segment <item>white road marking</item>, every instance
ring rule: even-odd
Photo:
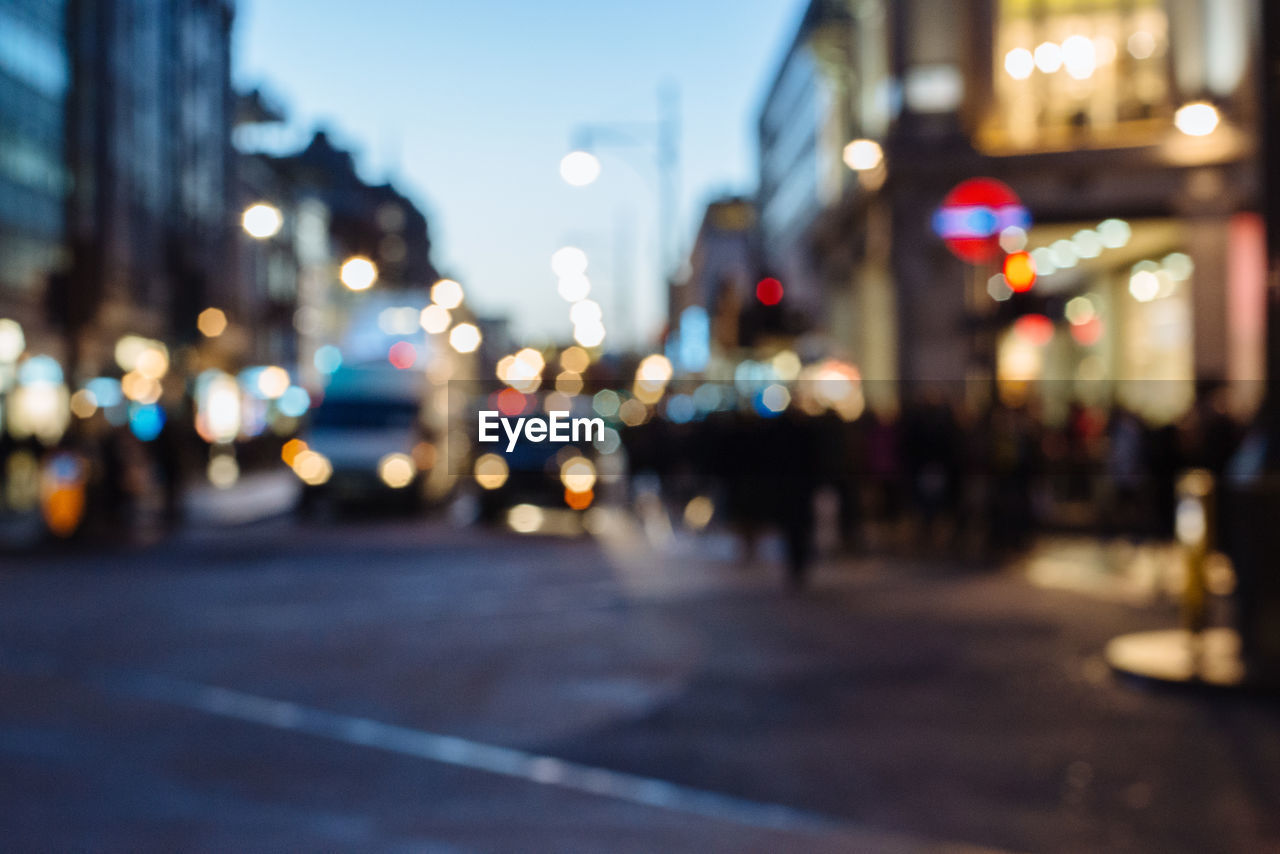
[[[224,688],[150,674],[118,673],[91,680],[112,693],[166,703],[210,714],[423,759],[623,801],[751,826],[779,830],[821,832],[842,829],[835,821],[783,805],[759,802],[646,777],[572,762],[520,750],[329,711]]]
[[[955,854],[1003,854],[995,849],[860,828],[827,817],[779,804],[760,802],[638,775],[562,760],[557,758],[325,710],[197,682],[131,670],[68,671],[53,655],[22,653],[0,648],[0,670],[29,675],[71,677],[119,697],[149,700],[217,716],[351,744],[635,804],[763,829],[804,834],[840,845],[843,850],[872,850],[883,853],[943,850]]]

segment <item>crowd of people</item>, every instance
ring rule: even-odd
[[[1155,540],[1173,536],[1177,478],[1187,469],[1204,468],[1220,477],[1242,436],[1242,428],[1226,411],[1220,394],[1206,393],[1178,423],[1154,425],[1118,404],[1106,410],[1076,405],[1058,423],[1048,423],[1033,406],[996,405],[976,414],[936,393],[909,397],[895,414],[868,411],[849,422],[832,413],[808,415],[793,407],[770,417],[745,409],[713,412],[703,419],[679,425],[657,417],[624,433],[631,474],[656,474],[665,498],[676,508],[697,495],[712,495],[721,522],[740,534],[748,551],[762,531],[775,530],[784,537],[791,583],[801,585],[814,556],[816,497],[822,492],[833,503],[841,546],[847,550],[923,551],[986,558],[1019,549],[1038,531],[1050,529],[1083,529],[1105,536]]]

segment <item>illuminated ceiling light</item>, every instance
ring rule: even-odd
[[[1057,266],[1054,260],[1054,253],[1047,247],[1038,247],[1030,252],[1039,276],[1046,276],[1051,275],[1057,271]]]
[[[1130,279],[1129,286],[1130,293],[1137,301],[1145,303],[1154,300],[1159,293],[1161,285],[1160,281],[1156,274],[1148,270],[1142,270],[1133,274]]]
[[[591,184],[599,177],[601,170],[601,165],[598,159],[593,154],[581,150],[577,150],[565,155],[560,162],[560,175],[565,182],[577,188]]]
[[[1045,73],[1054,73],[1062,67],[1063,62],[1062,49],[1058,44],[1046,41],[1042,43],[1035,49],[1034,56],[1035,66]]]
[[[1108,36],[1097,36],[1093,41],[1098,67],[1114,62],[1118,53],[1116,42]]]
[[[1155,36],[1148,31],[1140,30],[1131,34],[1127,40],[1127,49],[1131,56],[1140,60],[1149,58],[1154,54],[1157,44]]]
[[[1062,62],[1069,76],[1077,80],[1084,80],[1092,76],[1097,67],[1097,54],[1093,41],[1081,35],[1076,35],[1068,38],[1063,42],[1061,48]]]
[[[1098,233],[1090,229],[1084,229],[1077,232],[1073,237],[1071,241],[1076,255],[1080,258],[1090,259],[1098,257],[1104,248]]]
[[[1025,48],[1016,48],[1009,51],[1005,56],[1004,67],[1007,73],[1015,80],[1025,80],[1035,71],[1036,63],[1033,53]]]
[[[1068,240],[1063,239],[1054,242],[1049,248],[1052,253],[1054,265],[1059,269],[1064,269],[1074,267],[1078,260],[1073,243]]]
[[[1220,123],[1220,114],[1216,107],[1206,102],[1192,102],[1183,106],[1176,111],[1174,119],[1175,125],[1182,133],[1191,136],[1206,136],[1212,133]]]
[[[1131,228],[1125,220],[1111,218],[1100,222],[1096,230],[1103,246],[1112,249],[1121,248],[1127,244],[1131,236]]]
[[[1184,253],[1174,252],[1164,257],[1162,261],[1163,266],[1173,280],[1179,282],[1188,280],[1194,271],[1194,264],[1191,258]]]

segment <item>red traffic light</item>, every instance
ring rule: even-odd
[[[782,299],[784,291],[782,284],[777,278],[764,278],[757,284],[756,291],[756,297],[763,305],[772,306],[779,304]]]

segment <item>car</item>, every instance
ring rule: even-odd
[[[429,424],[426,402],[427,384],[421,372],[398,370],[389,366],[343,367],[333,374],[301,437],[306,449],[327,461],[325,476],[311,478],[303,493],[304,511],[327,499],[340,504],[378,503],[420,506],[429,495],[428,477],[437,468],[439,435]]]

